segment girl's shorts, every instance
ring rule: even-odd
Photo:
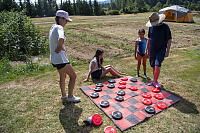
[[[66,66],[66,64],[70,64],[70,62],[66,63],[58,64],[52,64],[54,68],[55,66],[57,69],[58,70]]]
[[[102,74],[102,69],[98,70],[97,70],[91,73],[92,79],[100,79],[100,78]]]

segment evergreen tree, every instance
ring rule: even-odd
[[[37,10],[37,14],[39,17],[43,17],[44,15],[44,8],[43,4],[41,0],[38,0],[37,7],[36,6]]]
[[[94,0],[94,15],[99,16],[100,14],[100,8],[98,3],[97,0]]]
[[[19,11],[22,11],[24,8],[24,3],[23,5],[22,0],[19,0],[19,4],[20,8],[19,6]]]
[[[160,10],[161,8],[162,10],[162,6],[161,2],[158,2],[151,10],[151,11],[156,12]]]
[[[35,17],[36,15],[36,11],[35,6],[29,1],[31,0],[26,0],[25,4],[26,6],[26,15],[30,17]]]
[[[89,14],[90,16],[94,15],[93,6],[91,0],[89,0]]]
[[[48,0],[43,0],[44,12],[44,16],[48,17],[46,16],[48,16],[49,8],[47,1]]]
[[[135,4],[134,2],[135,6],[135,8],[136,8],[138,12],[146,12],[147,10],[146,4],[145,4],[144,0],[135,0]]]
[[[165,4],[164,3],[163,7],[167,7],[170,6],[170,0],[167,0]]]
[[[74,15],[77,15],[76,4],[76,0],[73,0],[73,7]]]
[[[0,11],[4,11],[3,10],[7,11],[11,11],[12,10],[17,11],[18,10],[18,6],[16,2],[13,0],[2,0],[0,3],[0,8],[1,10]]]
[[[70,15],[74,15],[74,13],[70,0],[67,0],[67,1],[63,3],[61,9],[67,11]]]

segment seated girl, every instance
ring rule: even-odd
[[[89,80],[90,74],[93,80],[98,80],[104,77],[107,73],[111,73],[114,76],[120,77],[125,74],[119,72],[111,66],[110,65],[102,67],[104,66],[102,66],[103,62],[103,53],[104,53],[102,49],[98,49],[96,52],[95,56],[94,57],[90,63],[89,66],[89,72],[87,78],[83,81],[86,82]]]

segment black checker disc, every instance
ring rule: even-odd
[[[111,83],[115,83],[117,82],[113,79],[109,79],[108,82]]]
[[[135,78],[131,78],[130,81],[135,82],[137,82],[137,79]]]
[[[121,96],[117,96],[116,95],[115,100],[119,101],[123,101],[125,99]]]
[[[98,92],[102,91],[102,88],[101,87],[98,87],[94,88],[95,93],[96,92]]]
[[[122,113],[119,111],[116,111],[112,112],[112,117],[117,120],[119,120],[123,118]]]
[[[107,101],[101,101],[100,104],[100,106],[104,108],[109,106],[109,102]]]
[[[150,106],[146,106],[145,109],[146,112],[150,114],[154,114],[155,112],[155,108]]]
[[[121,90],[117,92],[117,95],[122,96],[126,95],[125,94],[125,92]]]
[[[98,83],[97,82],[96,87],[102,87],[105,86],[101,83]]]
[[[116,87],[115,86],[114,84],[113,84],[108,84],[107,87],[111,89]]]
[[[91,98],[98,98],[99,96],[100,95],[96,92],[92,93],[90,95]]]

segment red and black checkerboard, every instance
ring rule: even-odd
[[[131,78],[134,78],[127,75],[128,81],[126,81],[126,89],[120,89],[118,88],[120,80],[122,79],[115,79],[116,83],[114,83],[115,87],[116,88],[109,89],[111,88],[107,88],[108,82],[104,82],[103,84],[102,91],[98,92],[99,96],[98,98],[92,98],[91,99],[90,94],[96,91],[92,90],[96,87],[96,85],[84,86],[80,87],[83,92],[105,113],[116,125],[116,126],[120,128],[121,132],[141,122],[147,118],[152,116],[157,113],[161,112],[162,110],[157,107],[157,102],[162,102],[166,103],[167,107],[168,107],[177,102],[181,99],[181,98],[171,93],[164,90],[162,90],[158,93],[163,95],[164,99],[160,100],[156,99],[153,95],[157,94],[151,91],[155,88],[154,87],[145,85],[144,83],[139,81],[135,82],[130,81]],[[155,112],[154,114],[150,114],[145,111],[145,107],[148,106],[142,103],[143,98],[142,94],[147,92],[151,94],[152,96],[151,100],[152,102],[151,106],[155,108]],[[126,93],[123,97],[124,97],[124,101],[120,102],[115,100],[116,95],[117,97],[117,92],[119,91],[122,90]],[[117,120],[113,119],[112,114],[113,111],[119,111],[122,113],[123,117],[121,120]],[[110,105],[109,107],[103,108],[99,105],[101,101],[107,101],[111,104]],[[134,85],[138,89],[137,91],[133,91],[129,89],[127,89]]]

